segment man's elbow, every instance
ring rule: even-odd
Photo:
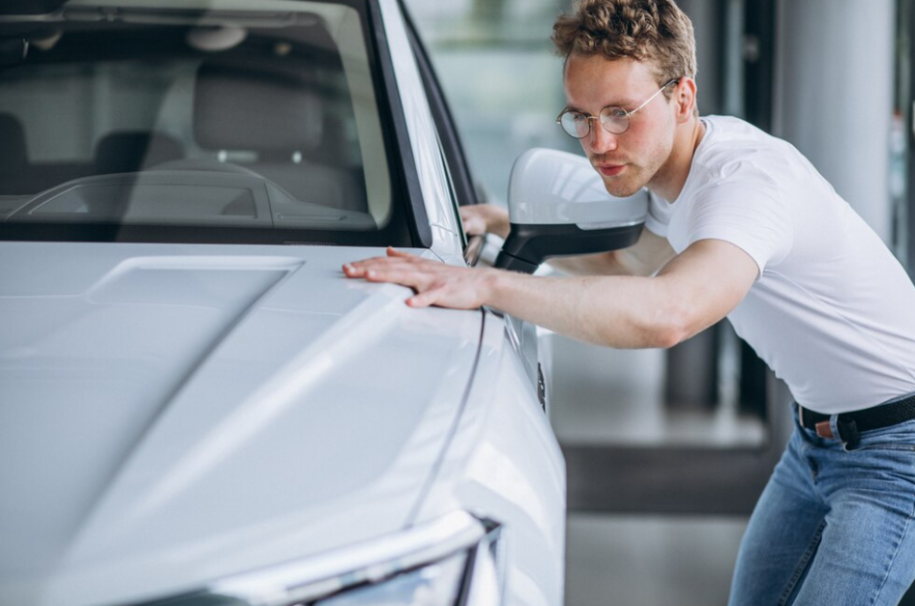
[[[674,346],[691,336],[679,323],[668,321],[662,322],[638,322],[627,330],[620,331],[618,326],[610,326],[591,331],[591,336],[588,340],[598,345],[626,349],[666,349]]]
[[[660,316],[655,317],[648,331],[651,343],[647,347],[669,349],[695,335],[698,331],[695,327],[695,323],[689,311],[683,308],[669,308]]]
[[[656,327],[649,332],[644,348],[653,348],[666,349],[671,348],[688,338],[688,335],[681,330],[675,327],[664,326],[662,327]]]

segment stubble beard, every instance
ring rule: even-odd
[[[621,198],[632,196],[644,188],[651,188],[651,184],[659,177],[663,177],[664,167],[671,155],[673,147],[672,143],[668,146],[659,146],[652,150],[644,164],[628,163],[626,172],[618,177],[608,177],[601,175],[605,188],[611,196]]]
[[[609,194],[615,197],[622,198],[632,196],[645,186],[649,180],[643,177],[643,169],[642,169],[631,164],[627,166],[625,178],[611,177],[602,176],[605,188]]]

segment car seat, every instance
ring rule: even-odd
[[[29,163],[24,129],[18,118],[8,113],[0,113],[0,195],[12,195],[29,193],[29,176],[27,171]]]
[[[97,174],[125,173],[139,171],[166,162],[183,158],[185,154],[181,143],[171,136],[162,133],[143,131],[117,131],[106,134],[97,142],[95,153],[95,170]]]
[[[252,152],[257,159],[243,166],[273,181],[297,199],[336,208],[366,211],[363,172],[340,168],[338,141],[328,141],[327,136],[340,137],[326,114],[316,75],[309,70],[306,62],[285,57],[256,59],[217,59],[204,61],[198,69],[195,86],[193,131],[196,143],[204,149],[225,152]]]

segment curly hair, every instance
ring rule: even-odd
[[[552,39],[558,54],[566,59],[572,54],[601,55],[610,60],[628,58],[640,61],[653,61],[657,68],[656,76],[659,86],[672,79],[684,76],[694,78],[697,70],[694,32],[691,21],[672,0],[580,0],[570,12],[559,16],[553,27]]]

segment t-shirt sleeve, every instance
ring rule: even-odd
[[[757,182],[733,183],[722,183],[711,186],[699,192],[687,218],[687,246],[704,239],[716,239],[726,241],[744,250],[757,264],[760,276],[767,267],[776,265],[785,258],[793,246],[794,236],[792,213],[777,188],[763,180]]]

